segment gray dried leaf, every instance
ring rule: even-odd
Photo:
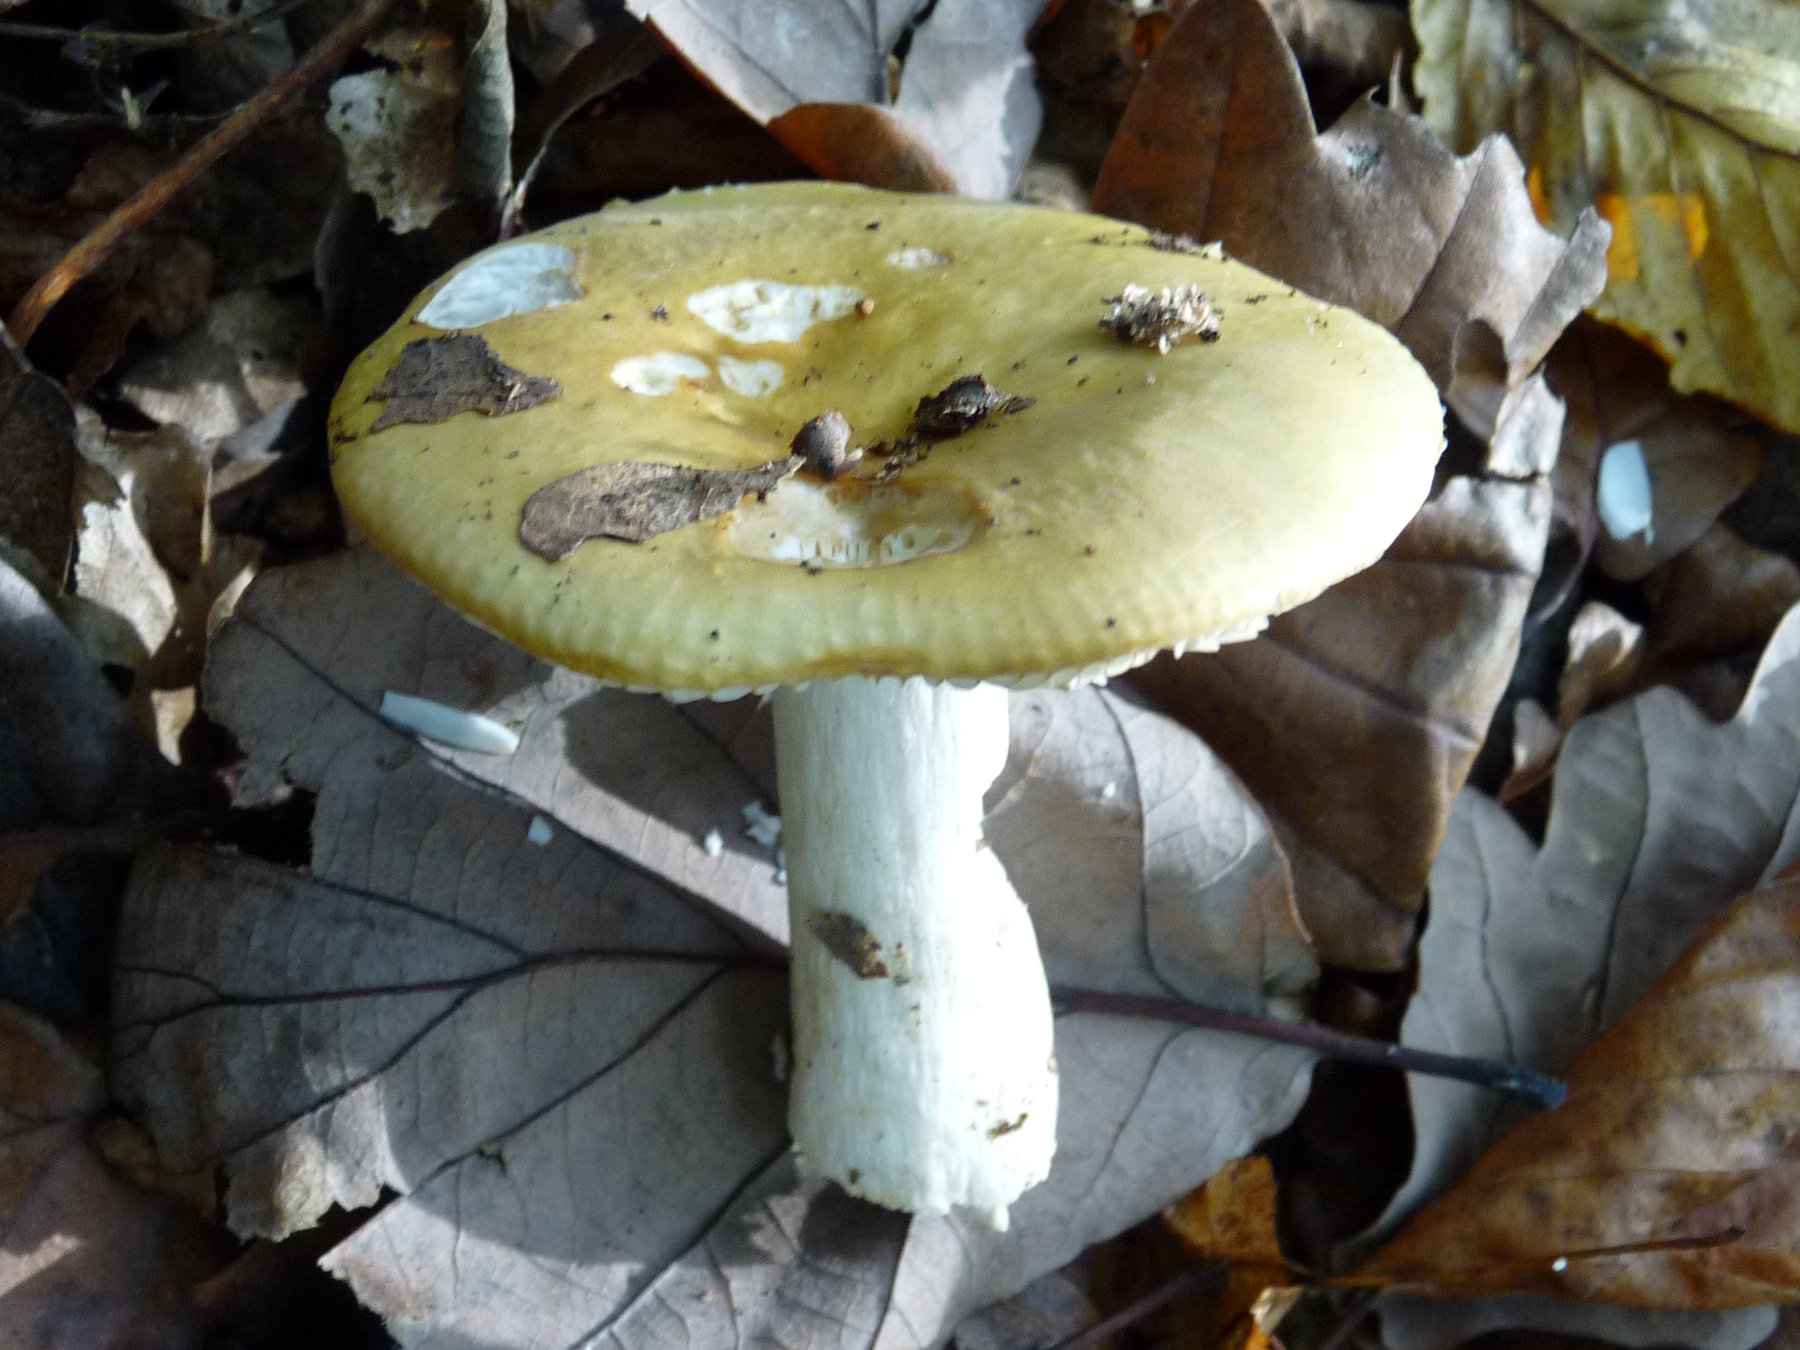
[[[450,205],[455,187],[461,78],[455,64],[455,43],[427,39],[414,44],[422,56],[394,70],[379,69],[341,77],[330,86],[326,125],[342,147],[350,188],[371,196],[379,216],[401,234],[425,228]],[[404,34],[393,34],[388,44],[403,47]]]
[[[840,1347],[934,1347],[966,1311],[1010,1294],[1179,1195],[1293,1116],[1311,1065],[1304,1052],[1154,1021],[1074,1014],[1057,1022],[1064,1100],[1053,1176],[1015,1205],[1007,1235],[960,1216],[911,1219],[866,1205],[794,1171],[770,1044],[785,1018],[785,981],[765,939],[683,896],[708,890],[740,917],[781,903],[768,858],[731,828],[754,782],[722,747],[754,748],[755,732],[548,669],[453,615],[366,551],[271,574],[255,584],[216,643],[208,707],[247,747],[253,769],[318,793],[310,876],[231,857],[164,851],[146,860],[127,900],[116,1002],[115,1081],[177,1167],[229,1176],[229,1216],[240,1228],[278,1231],[393,1190],[397,1197],[335,1248],[326,1260],[408,1345],[646,1347],[677,1334],[696,1350],[767,1342]],[[1029,901],[1055,978],[1175,997],[1202,986],[1250,1006],[1296,956],[1267,902],[1277,859],[1248,800],[1195,814],[1229,780],[1193,738],[1162,718],[1095,691],[1015,699],[1015,751],[991,802],[990,835]],[[505,762],[419,746],[370,715],[380,688],[399,686],[515,723],[523,743]],[[1233,927],[1266,934],[1257,956],[1210,977],[1208,948]],[[724,827],[725,851],[712,859],[697,842],[707,825]],[[547,846],[529,842],[534,813],[558,821]],[[1035,872],[1019,849],[1061,848]],[[1250,900],[1264,918],[1218,917]],[[679,817],[684,855],[659,813]],[[1240,835],[1213,836],[1237,815]]]
[[[33,556],[54,582],[61,583],[67,571],[73,534],[73,490],[78,459],[74,435],[74,415],[66,394],[51,380],[30,370],[14,370],[0,353],[0,485],[0,539]]]
[[[13,1346],[38,1350],[195,1345],[205,1340],[207,1315],[193,1297],[193,1287],[227,1262],[230,1243],[172,1200],[144,1193],[115,1174],[90,1143],[89,1128],[108,1103],[102,1073],[51,1027],[10,1004],[0,1003],[0,1225],[8,1236],[0,1251],[0,1319]]]
[[[462,74],[462,110],[456,149],[457,185],[463,193],[497,211],[514,184],[511,151],[515,112],[515,90],[507,34],[507,6],[504,0],[483,0],[474,8],[480,13],[479,32],[470,46]]]
[[[593,466],[558,479],[535,491],[524,505],[518,539],[535,554],[559,562],[588,539],[609,538],[636,543],[733,509],[746,494],[763,494],[800,468],[803,459],[792,456],[743,471],[714,470],[639,461],[624,461]]]
[[[437,423],[467,410],[494,417],[533,408],[561,396],[562,390],[555,378],[527,374],[504,363],[479,334],[457,334],[449,336],[411,341],[372,392],[372,397],[387,400],[387,406],[372,425],[372,431],[404,422]]]
[[[1541,850],[1497,803],[1468,790],[1461,794],[1433,872],[1431,920],[1420,943],[1420,985],[1401,1028],[1402,1041],[1425,1049],[1516,1060],[1553,1073],[1632,1004],[1714,914],[1800,857],[1800,765],[1790,752],[1800,719],[1800,611],[1793,611],[1771,639],[1744,705],[1733,721],[1715,726],[1675,691],[1659,687],[1576,723],[1560,755],[1550,824]],[[1428,1200],[1444,1192],[1514,1118],[1492,1095],[1440,1080],[1408,1079],[1417,1139],[1412,1170],[1387,1212],[1355,1245],[1365,1250]]]
[[[1095,209],[1208,241],[1321,299],[1349,306],[1393,331],[1432,375],[1447,404],[1488,449],[1479,471],[1442,478],[1432,498],[1378,564],[1272,622],[1263,638],[1145,668],[1149,685],[1226,757],[1286,829],[1305,919],[1328,963],[1390,972],[1404,966],[1437,841],[1510,675],[1549,527],[1549,482],[1563,411],[1535,370],[1560,332],[1604,286],[1606,226],[1590,210],[1565,241],[1537,223],[1517,154],[1499,137],[1458,159],[1415,117],[1363,100],[1320,134],[1289,46],[1257,0],[1221,0],[1185,8],[1140,79],[1096,186]]]
[[[964,195],[1001,200],[1009,195],[1037,138],[1042,112],[1024,39],[1042,8],[1041,0],[969,0],[953,6],[906,0],[867,6],[813,3],[806,0],[627,0],[632,13],[649,23],[720,91],[761,123],[773,123],[782,140],[817,169],[856,155],[851,142],[888,142],[921,152],[938,178]],[[910,34],[896,97],[889,92],[896,50]],[[815,115],[799,125],[782,125],[776,120],[797,110]],[[830,175],[871,181],[865,164],[862,173]],[[917,181],[887,181],[885,186],[925,186]],[[834,129],[821,125],[839,113]]]

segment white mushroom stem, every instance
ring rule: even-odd
[[[1027,911],[982,835],[983,794],[1004,767],[1008,748],[1007,694],[995,685],[964,689],[926,681],[852,677],[776,692],[774,715],[792,931],[793,1074],[789,1126],[807,1164],[855,1194],[896,1209],[937,1214],[957,1205],[979,1211],[1003,1229],[1011,1201],[1047,1175],[1055,1142],[1057,1087],[1048,987]]]

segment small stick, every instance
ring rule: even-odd
[[[1517,1096],[1542,1109],[1553,1109],[1566,1099],[1567,1087],[1556,1079],[1511,1062],[1445,1054],[1409,1047],[1309,1024],[1293,1024],[1255,1016],[1226,1012],[1179,1000],[1060,988],[1052,990],[1053,1002],[1064,1010],[1161,1019],[1273,1040],[1315,1050],[1326,1058],[1398,1068],[1405,1071],[1455,1079]]]
[[[1056,1344],[1051,1350],[1090,1350],[1108,1338],[1145,1320],[1164,1308],[1189,1297],[1219,1290],[1225,1285],[1228,1272],[1224,1265],[1211,1263],[1186,1269],[1117,1312],[1079,1333]]]
[[[45,317],[76,283],[100,264],[122,239],[151,219],[216,160],[269,120],[278,110],[354,52],[396,0],[366,0],[313,47],[292,69],[269,84],[193,146],[181,159],[126,200],[39,279],[17,304],[7,323],[15,340],[20,346],[26,345]]]
[[[44,40],[99,45],[129,46],[150,50],[178,47],[198,38],[224,35],[259,28],[279,21],[299,8],[307,0],[284,0],[280,4],[261,12],[169,33],[132,32],[98,28],[70,29],[10,21],[0,22],[0,39]]]

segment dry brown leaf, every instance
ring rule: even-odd
[[[1795,611],[1772,638],[1742,709],[1725,725],[1714,725],[1681,696],[1660,687],[1577,723],[1561,754],[1548,830],[1541,852],[1504,810],[1472,791],[1462,794],[1432,876],[1432,919],[1421,942],[1419,987],[1402,1028],[1402,1041],[1428,1050],[1509,1058],[1557,1073],[1584,1043],[1619,1016],[1730,897],[1751,889],[1800,854],[1800,767],[1791,750],[1800,725],[1800,611]],[[1411,1174],[1371,1236],[1376,1239],[1432,1197],[1442,1195],[1512,1118],[1494,1097],[1456,1084],[1409,1078],[1417,1142]],[[1742,1340],[1742,1327],[1671,1335],[1667,1327],[1654,1340],[1699,1344],[1715,1333]]]
[[[627,0],[631,12],[650,24],[705,77],[819,173],[891,188],[942,191],[995,199],[1010,195],[1037,135],[1041,114],[1024,40],[1042,0],[973,0],[939,7],[916,0],[873,6],[852,6],[825,0]]]
[[[1650,657],[1659,670],[1719,657],[1764,644],[1785,613],[1800,601],[1800,569],[1790,559],[1747,543],[1725,525],[1715,524],[1673,562],[1657,584],[1649,630]]]
[[[1225,1286],[1213,1300],[1209,1319],[1220,1347],[1268,1346],[1267,1329],[1256,1311],[1289,1302],[1290,1270],[1277,1237],[1277,1191],[1274,1173],[1267,1157],[1253,1156],[1233,1161],[1164,1213],[1164,1221],[1198,1261],[1224,1263],[1229,1269]]]
[[[1671,363],[1675,388],[1720,393],[1791,429],[1800,429],[1800,253],[1794,245],[1800,191],[1800,14],[1781,0],[1673,4],[1636,0],[1595,7],[1564,0],[1413,0],[1412,13],[1421,51],[1414,75],[1433,129],[1459,149],[1497,132],[1509,133],[1532,168],[1533,198],[1544,218],[1566,229],[1579,213],[1597,205],[1613,226],[1608,285],[1594,312],[1651,341]]]
[[[1731,410],[1711,399],[1673,393],[1664,364],[1634,340],[1589,319],[1582,319],[1559,341],[1546,366],[1551,387],[1568,405],[1555,477],[1558,528],[1579,542],[1571,561],[1583,559],[1591,546],[1603,571],[1614,578],[1633,582],[1689,547],[1755,478],[1762,458],[1756,440],[1732,427]],[[1649,533],[1617,538],[1600,526],[1595,513],[1596,479],[1603,456],[1611,446],[1638,446],[1651,480],[1652,510]]]
[[[1188,6],[1141,79],[1094,196],[1096,209],[1197,238],[1222,240],[1228,251],[1312,293],[1353,307],[1393,329],[1426,365],[1464,421],[1489,443],[1481,470],[1449,478],[1380,564],[1274,622],[1260,640],[1146,667],[1139,682],[1191,724],[1232,764],[1284,827],[1304,917],[1327,962],[1388,970],[1404,962],[1427,873],[1447,816],[1512,668],[1521,623],[1543,553],[1560,408],[1532,372],[1564,326],[1600,287],[1603,228],[1589,217],[1569,242],[1546,233],[1533,217],[1516,157],[1497,139],[1462,161],[1441,150],[1420,121],[1361,102],[1326,134],[1316,136],[1298,71],[1282,38],[1257,0]]]
[[[73,536],[73,494],[78,457],[75,445],[73,412],[66,395],[54,382],[12,360],[4,339],[0,339],[0,485],[0,545],[22,551],[42,567],[49,584],[61,585],[67,571]]]
[[[1644,629],[1601,601],[1589,601],[1577,612],[1568,632],[1566,660],[1558,682],[1557,724],[1567,729],[1586,713],[1631,692],[1645,658]]]
[[[113,1174],[87,1142],[87,1123],[106,1101],[101,1072],[71,1048],[54,1029],[9,1004],[0,1003],[0,1225],[7,1237],[0,1249],[0,1323],[8,1346],[24,1350],[131,1350],[198,1345],[205,1322],[191,1297],[194,1286],[226,1263],[231,1244],[170,1202],[139,1191]]]
[[[785,982],[766,935],[785,919],[771,854],[738,835],[741,806],[758,799],[762,733],[742,709],[698,707],[695,715],[548,668],[464,622],[372,554],[360,551],[271,575],[254,586],[215,645],[209,704],[253,756],[245,790],[316,792],[311,876],[222,856],[161,852],[140,869],[122,926],[114,1075],[177,1172],[229,1175],[229,1218],[240,1228],[277,1232],[392,1191],[400,1196],[334,1250],[326,1262],[410,1340],[541,1347],[581,1344],[599,1327],[627,1347],[664,1334],[676,1308],[690,1344],[735,1347],[776,1322],[811,1345],[936,1344],[964,1312],[1008,1294],[1162,1205],[1292,1116],[1305,1092],[1305,1053],[1156,1022],[1081,1014],[1058,1020],[1064,1103],[1053,1179],[1018,1202],[1004,1237],[963,1216],[907,1221],[797,1175],[787,1152],[773,1038],[785,1021]],[[1260,1008],[1311,971],[1267,826],[1203,747],[1168,720],[1093,690],[1019,697],[1012,758],[990,801],[988,835],[1029,901],[1054,981]],[[372,714],[384,687],[425,694],[517,725],[520,752],[496,758],[416,743]],[[741,930],[673,889],[669,875],[750,923]],[[822,1272],[830,1270],[829,1319],[816,1314]],[[549,818],[549,842],[532,843],[533,814]]]
[[[1642,998],[1568,1067],[1569,1101],[1558,1110],[1529,1118],[1489,1149],[1450,1193],[1411,1220],[1357,1275],[1451,1293],[1539,1292],[1649,1307],[1734,1307],[1800,1300],[1800,1165],[1791,1154],[1800,1125],[1800,878],[1784,877],[1749,895],[1728,909]]]

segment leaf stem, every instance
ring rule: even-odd
[[[1516,1096],[1541,1109],[1553,1109],[1565,1100],[1568,1089],[1558,1080],[1513,1062],[1446,1054],[1395,1044],[1312,1024],[1283,1022],[1268,1018],[1222,1011],[1182,1000],[1057,987],[1051,995],[1059,1011],[1075,1011],[1166,1020],[1300,1046],[1335,1060],[1392,1067],[1408,1072],[1455,1079]]]

